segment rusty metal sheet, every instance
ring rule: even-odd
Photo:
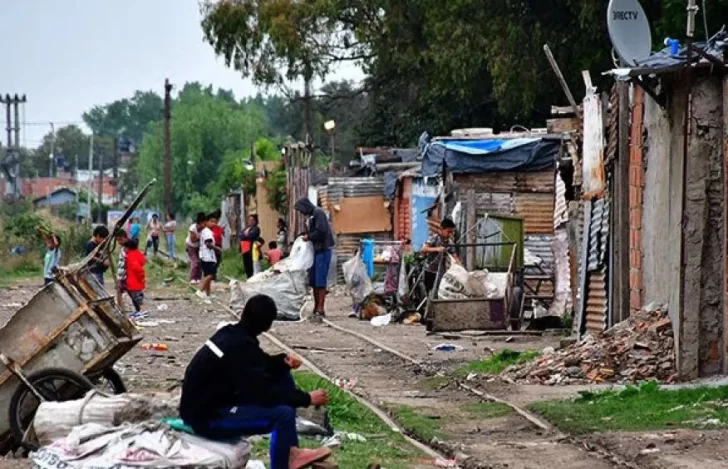
[[[606,187],[604,160],[605,143],[604,138],[603,111],[601,98],[595,94],[593,89],[588,89],[584,101],[584,131],[582,171],[582,186],[584,198],[588,199],[597,198],[603,195]]]
[[[554,193],[538,194],[533,194],[517,193],[514,198],[515,208],[514,213],[524,219],[524,230],[525,234],[552,234],[554,230]]]
[[[541,193],[554,192],[555,183],[554,176],[554,170],[549,171],[529,172],[520,172],[514,173],[510,172],[498,173],[474,174],[458,174],[454,175],[454,180],[464,192],[471,188],[481,192],[503,193],[520,192],[536,192]]]
[[[586,331],[596,333],[604,331],[607,325],[608,301],[606,275],[604,271],[597,271],[588,273],[588,291],[585,308],[586,310]]]
[[[554,256],[552,247],[553,239],[553,235],[528,235],[524,237],[524,248],[531,254],[538,257],[543,261],[541,265],[545,272],[549,274],[553,272]]]
[[[475,194],[475,198],[476,212],[482,213],[508,215],[513,214],[515,207],[513,195],[509,193],[501,193],[479,192]],[[461,193],[461,202],[465,202],[464,197],[466,196]]]

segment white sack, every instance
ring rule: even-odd
[[[172,430],[162,424],[149,422],[140,424],[126,424],[120,427],[114,427],[96,424],[88,424],[77,427],[67,436],[29,455],[34,468],[45,469],[130,469],[142,467],[147,468],[188,468],[237,469],[245,467],[250,456],[251,446],[245,439],[234,444],[217,442]]]

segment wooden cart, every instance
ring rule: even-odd
[[[469,245],[464,244],[456,246],[462,248],[481,248],[491,246],[507,246],[511,249],[507,267],[497,266],[489,266],[489,272],[500,272],[506,276],[504,296],[497,298],[438,299],[436,295],[444,269],[444,262],[441,262],[440,270],[435,286],[428,299],[426,322],[428,330],[435,332],[474,330],[505,330],[509,328],[516,330],[520,329],[523,317],[523,303],[524,291],[522,285],[522,272],[518,265],[518,244],[514,242],[505,243],[485,243]]]
[[[61,401],[80,398],[93,387],[105,380],[111,392],[118,393],[125,391],[123,382],[112,366],[141,340],[136,327],[117,306],[113,295],[108,294],[88,269],[89,262],[96,253],[107,257],[114,241],[111,235],[97,250],[81,263],[58,270],[55,274],[55,281],[45,286],[20,308],[0,330],[0,409],[8,409],[0,414],[0,455],[22,443],[41,401]],[[131,213],[148,191],[153,181],[142,192],[116,225],[114,233],[121,228]]]

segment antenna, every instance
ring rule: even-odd
[[[645,13],[638,0],[610,0],[607,11],[607,26],[611,41],[620,58],[629,66],[634,66],[648,58],[651,52],[652,42],[650,27]]]

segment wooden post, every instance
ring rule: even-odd
[[[466,229],[467,234],[466,239],[467,244],[472,245],[476,243],[478,230],[476,227],[477,222],[476,205],[476,198],[475,189],[467,189],[466,202],[467,200]],[[466,251],[466,268],[469,270],[475,270],[475,249],[473,246],[469,246]]]

